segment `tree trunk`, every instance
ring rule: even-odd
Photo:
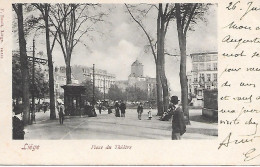
[[[54,83],[53,66],[52,55],[50,47],[50,38],[49,33],[50,33],[48,21],[49,13],[48,4],[45,4],[45,19],[46,37],[46,44],[48,60],[49,74],[49,84],[50,102],[50,119],[52,120],[56,119],[55,105],[54,90]]]
[[[169,103],[169,95],[168,88],[167,79],[165,75],[165,71],[163,66],[162,68],[161,81],[162,85],[163,99],[163,107],[164,111],[167,111]]]
[[[156,64],[156,81],[157,97],[157,111],[158,109],[157,114],[157,116],[162,116],[163,112],[163,107],[162,94],[162,90],[161,83],[160,79],[159,70],[157,63]]]
[[[159,70],[159,74],[162,88],[163,98],[163,111],[167,111],[169,103],[169,99],[167,79],[165,73],[165,59],[164,50],[165,34],[164,30],[166,21],[163,15],[162,6],[162,4],[159,4],[159,11],[157,21],[157,48],[158,46],[157,53],[157,58]]]
[[[71,70],[70,61],[66,61],[66,84],[71,84],[72,83],[71,78]]]
[[[186,39],[184,36],[182,39],[181,37],[180,48],[181,55],[180,68],[180,75],[181,93],[182,106],[184,113],[184,114],[187,118],[187,123],[190,124],[189,117],[188,100],[188,86],[186,72]],[[180,41],[180,38],[179,39]]]
[[[167,111],[169,103],[169,96],[167,79],[165,73],[165,66],[164,59],[165,59],[164,55],[163,51],[164,53],[164,44],[164,40],[163,42],[162,40],[160,45],[162,45],[161,50],[160,56],[157,57],[160,57],[161,56],[159,63],[160,63],[159,68],[160,66],[160,78],[162,87],[163,97],[163,110],[166,111]]]
[[[188,100],[188,86],[186,72],[186,36],[183,32],[183,27],[182,29],[181,22],[180,9],[178,5],[176,7],[177,11],[176,12],[176,17],[178,36],[179,44],[181,57],[180,66],[180,77],[181,91],[181,95],[182,107],[184,114],[187,118],[186,120],[188,125],[189,123],[190,125],[189,117]]]
[[[23,121],[24,125],[28,125],[30,122],[30,111],[29,92],[29,71],[27,57],[26,46],[26,42],[24,34],[23,19],[23,8],[22,4],[17,4],[17,8],[18,26],[19,40],[20,58],[21,65],[22,83],[22,90],[23,116]]]

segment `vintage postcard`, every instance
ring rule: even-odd
[[[77,0],[65,1],[32,0],[22,1],[0,1],[0,76],[1,80],[0,99],[1,108],[0,127],[0,164],[7,165],[260,165],[260,133],[258,128],[260,109],[260,22],[260,3],[256,1],[231,1],[203,0],[199,1],[185,0],[146,1],[142,0],[126,1]]]

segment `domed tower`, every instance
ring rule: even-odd
[[[136,61],[132,63],[131,68],[131,74],[130,75],[134,77],[143,77],[143,64],[137,60]]]

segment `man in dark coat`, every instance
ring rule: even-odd
[[[138,106],[137,111],[138,115],[138,119],[141,120],[141,118],[143,111],[143,106],[141,102]]]
[[[118,102],[115,102],[115,115],[116,117],[120,117],[119,106]]]
[[[122,101],[120,105],[121,115],[121,117],[125,117],[125,113],[126,107],[125,103]]]
[[[172,140],[180,140],[182,135],[186,132],[186,126],[184,120],[183,112],[181,108],[178,105],[178,101],[179,101],[177,96],[172,96],[171,99],[171,104],[169,106],[169,112],[171,116],[172,114]]]
[[[102,106],[101,101],[98,106],[99,112],[99,114],[101,114]]]

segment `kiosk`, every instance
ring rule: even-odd
[[[68,85],[61,86],[64,90],[64,99],[65,115],[81,115],[83,114],[81,109],[84,108],[85,104],[84,105],[86,96],[85,93],[86,89],[84,85],[76,84],[66,84]]]

